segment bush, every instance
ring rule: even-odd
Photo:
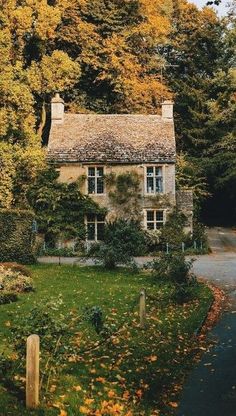
[[[19,272],[5,267],[1,265],[0,266],[0,285],[1,289],[5,292],[14,292],[18,293],[32,291],[33,289],[33,285],[32,278],[28,276],[26,276]]]
[[[25,276],[31,277],[32,276],[32,272],[29,269],[29,268],[24,265],[13,262],[3,262],[5,263],[0,263],[0,268],[1,266],[4,267],[6,269],[11,269],[13,271],[19,272]]]
[[[177,303],[180,304],[186,303],[194,299],[193,286],[193,284],[176,284],[174,288],[174,291],[172,296],[172,300]]]
[[[175,208],[169,215],[166,223],[160,231],[159,243],[163,247],[168,243],[171,248],[177,251],[181,251],[181,243],[190,244],[190,234],[186,234],[184,227],[186,226],[187,220],[186,216],[182,212]]]
[[[18,300],[18,297],[16,293],[1,291],[0,292],[0,305],[6,304],[10,303],[15,302]]]
[[[0,209],[0,227],[1,231],[0,238],[0,262],[12,262],[16,261],[22,263],[31,263],[35,262],[35,258],[33,253],[32,244],[33,240],[32,223],[34,216],[32,212],[26,210],[4,209]]]
[[[88,255],[96,257],[101,260],[104,266],[109,269],[113,269],[119,264],[131,264],[134,256],[142,255],[146,249],[144,234],[140,227],[139,223],[132,221],[127,221],[119,219],[111,223],[106,224],[104,234],[104,241],[98,244],[94,244],[89,251]]]
[[[162,279],[171,281],[171,282],[180,284],[187,283],[191,280],[193,280],[194,276],[190,271],[192,267],[193,260],[188,260],[190,261],[185,260],[184,254],[178,253],[172,253],[168,254],[162,253],[159,258],[152,262],[152,272],[155,279]]]
[[[193,226],[193,233],[192,240],[198,242],[198,250],[200,249],[199,245],[200,241],[202,245],[202,251],[207,253],[208,251],[209,253],[209,247],[207,235],[206,231],[206,227],[202,224],[195,220],[194,219]]]
[[[172,300],[178,303],[183,303],[189,301],[193,298],[193,293],[192,289],[196,282],[196,278],[194,274],[190,272],[192,266],[193,260],[187,261],[182,253],[174,253],[172,254],[161,254],[159,258],[152,262],[152,273],[155,280],[164,280],[165,282],[169,281],[173,286],[173,291]]]

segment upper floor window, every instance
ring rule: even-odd
[[[146,169],[146,192],[150,194],[161,193],[163,192],[163,167],[149,166]]]
[[[102,167],[88,167],[88,194],[103,194],[104,192],[104,168]]]

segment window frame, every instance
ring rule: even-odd
[[[145,166],[144,186],[145,194],[145,195],[150,196],[160,194],[164,194],[165,192],[165,165],[159,165],[161,164],[155,165],[150,164]],[[147,183],[148,181],[148,177],[152,177],[154,182],[154,191],[149,193]],[[160,176],[162,180],[161,181],[162,187],[161,191],[157,191],[156,186],[156,179]],[[148,176],[148,168],[152,168],[154,170],[153,175],[154,176]],[[161,169],[162,174],[157,176],[155,170],[159,168],[160,169]]]
[[[85,216],[85,220],[86,236],[86,241],[89,242],[98,242],[103,241],[98,239],[98,224],[104,224],[105,227],[106,221],[106,215],[104,215],[104,220],[99,220],[97,219],[98,215],[96,214],[94,214],[95,220],[94,222],[88,220],[88,215]],[[95,229],[94,234],[95,238],[94,240],[88,239],[88,224],[93,224],[95,225]]]
[[[144,226],[146,230],[154,231],[158,230],[163,226],[165,225],[166,221],[166,211],[165,209],[147,208],[144,211]],[[154,220],[152,221],[147,219],[147,216],[148,212],[154,212]],[[162,212],[163,214],[163,220],[157,220],[157,212]],[[152,223],[154,224],[154,228],[153,229],[149,228],[148,227],[148,223]],[[157,227],[157,224],[161,224],[161,227]]]
[[[92,195],[101,196],[105,195],[105,183],[104,178],[105,174],[105,170],[104,166],[98,165],[91,165],[87,166],[87,195]],[[95,184],[95,191],[94,193],[90,193],[89,190],[89,180],[90,178],[94,178]],[[103,192],[97,192],[98,190],[98,180],[101,179],[102,179],[103,185]],[[89,175],[89,169],[92,169],[90,168],[95,169],[95,175],[93,176]],[[103,172],[102,176],[99,176],[98,173],[98,169],[102,169],[103,171]]]

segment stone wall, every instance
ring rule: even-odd
[[[104,174],[108,175],[112,173],[117,176],[129,172],[136,172],[140,177],[140,192],[142,196],[142,205],[141,209],[154,208],[160,208],[160,203],[154,195],[146,194],[145,187],[145,166],[151,166],[151,164],[147,165],[142,164],[138,165],[122,165],[108,165],[104,166]],[[80,178],[81,182],[81,191],[85,194],[87,194],[87,179],[86,181],[88,166],[94,166],[80,163],[74,164],[65,164],[60,167],[60,175],[59,179],[60,181],[69,183],[75,181]],[[163,168],[163,193],[166,197],[161,204],[161,208],[169,210],[171,206],[175,205],[175,164],[162,164]],[[108,197],[109,190],[105,188],[105,193],[100,195],[90,195],[96,203],[97,202],[101,207],[108,207],[108,219],[112,214],[112,207],[110,206],[109,195]]]

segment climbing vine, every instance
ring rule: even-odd
[[[113,172],[105,177],[106,183],[108,190],[109,202],[112,208],[115,212],[116,218],[121,218],[126,220],[130,220],[141,221],[141,211],[142,199],[140,183],[141,183],[141,177],[137,172],[128,171],[115,176]]]

